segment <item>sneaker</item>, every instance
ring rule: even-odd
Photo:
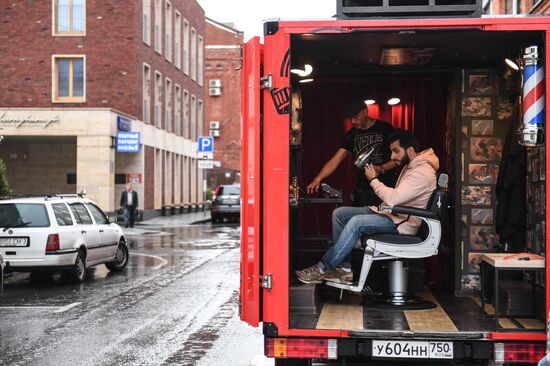
[[[323,273],[318,263],[317,264],[302,270],[295,271],[297,278],[302,282],[307,284],[316,283],[322,283],[325,277],[325,273]]]
[[[326,273],[325,278],[326,281],[334,282],[343,284],[347,284],[349,285],[353,284],[353,273],[351,270],[347,271],[345,270],[341,267],[338,267],[332,271]]]

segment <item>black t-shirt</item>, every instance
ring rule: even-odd
[[[375,147],[375,151],[369,162],[375,165],[380,165],[390,160],[391,153],[388,142],[390,134],[394,132],[394,128],[388,123],[377,119],[373,126],[366,130],[355,128],[350,129],[344,137],[340,147],[352,153],[355,159],[361,151]],[[356,189],[367,191],[372,191],[372,190],[363,170],[357,169],[357,180]],[[380,181],[389,186],[394,187],[396,180],[396,175],[394,171],[383,174],[379,177]]]

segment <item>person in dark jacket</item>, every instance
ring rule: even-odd
[[[133,228],[135,219],[135,212],[138,205],[138,196],[137,192],[132,190],[132,187],[130,183],[126,183],[126,190],[122,192],[120,200],[120,206],[124,211],[125,228],[129,228],[127,227]]]

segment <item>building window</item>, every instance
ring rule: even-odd
[[[53,10],[54,14],[53,19],[54,23],[53,27],[54,31],[54,35],[77,35],[82,36],[85,32],[85,24],[86,4],[86,0],[54,0],[53,4],[54,8]]]
[[[174,63],[177,68],[181,68],[181,17],[180,13],[176,11],[175,16],[175,25],[174,48]]]
[[[143,122],[149,124],[150,124],[150,115],[151,93],[151,71],[148,65],[144,64],[143,73]]]
[[[148,45],[150,45],[150,36],[151,8],[151,0],[143,0],[143,42]]]
[[[183,96],[183,136],[188,139],[190,138],[190,96],[188,91],[184,89]]]
[[[203,64],[203,54],[204,56],[203,50],[204,52],[203,46],[204,48],[203,41],[203,37],[199,35],[198,40],[198,76],[197,81],[200,86],[204,85],[203,84],[203,71],[204,73]]]
[[[162,75],[156,71],[155,76],[155,126],[160,128],[162,125],[162,90],[163,86],[162,79]]]
[[[175,110],[174,115],[175,113],[174,120],[174,131],[176,135],[181,135],[181,107],[182,101],[181,94],[181,90],[180,86],[176,84],[175,87]]]
[[[162,0],[155,0],[155,18],[154,25],[155,23],[154,35],[155,39],[154,40],[154,47],[156,52],[160,54],[162,53],[162,41],[161,37],[162,27]]]
[[[204,117],[204,112],[203,101],[199,99],[198,101],[197,108],[197,120],[198,118],[197,124],[198,136],[202,136],[203,135]]]
[[[190,69],[191,74],[191,76],[190,74],[192,80],[196,81],[197,77],[197,35],[196,31],[193,27],[191,30],[191,46],[190,59],[191,57],[190,63],[191,71]]]
[[[172,84],[170,79],[166,78],[165,93],[166,98],[165,99],[165,130],[169,132],[172,131]]]
[[[53,102],[85,102],[85,56],[71,56],[53,56]]]
[[[171,61],[172,59],[172,6],[170,2],[166,2],[165,26],[165,56],[166,60]]]
[[[187,20],[184,20],[183,35],[183,70],[186,75],[189,75],[189,61],[190,35],[190,26]]]
[[[195,95],[192,95],[191,98],[191,138],[193,141],[197,140],[197,101]]]

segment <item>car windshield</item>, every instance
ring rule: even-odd
[[[16,203],[7,203],[3,204],[0,204],[0,227],[6,228],[9,227],[49,227],[50,224],[46,208],[44,204]]]
[[[240,187],[236,186],[220,186],[219,189],[218,195],[240,195]]]

